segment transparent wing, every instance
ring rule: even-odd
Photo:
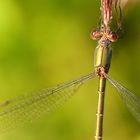
[[[112,79],[107,75],[105,75],[108,81],[117,89],[119,94],[123,101],[126,105],[129,110],[136,119],[140,122],[140,99],[133,93],[126,88],[116,81]]]
[[[39,117],[43,114],[52,111],[57,108],[65,102],[72,96],[74,95],[74,94],[79,88],[82,84],[83,83],[95,77],[95,76],[92,72],[91,74],[81,77],[75,80],[64,83],[51,88],[41,90],[35,93],[24,95],[20,97],[18,97],[12,100],[8,100],[0,104],[1,108],[0,109],[0,133],[4,131],[4,132],[12,128],[12,129],[24,123],[33,121],[35,119]]]

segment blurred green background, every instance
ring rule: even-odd
[[[93,55],[97,42],[91,40],[89,34],[94,27],[95,29],[99,21],[100,11],[100,1],[90,0],[86,1],[82,0],[39,0],[0,0],[0,97],[1,95],[0,101],[20,95],[27,92],[33,91],[70,80],[93,71]],[[97,95],[98,79],[96,79],[85,84],[72,99],[59,109],[47,116],[43,116],[38,120],[19,129],[0,135],[0,140],[82,140],[90,140],[94,139],[96,120]],[[140,76],[139,72],[140,70],[140,38],[140,3],[128,4],[124,11],[123,23],[124,31],[124,37],[116,43],[113,44],[113,54],[112,65],[110,70],[110,74],[114,79],[119,81],[140,96],[140,90],[139,86]],[[108,83],[107,84],[105,104],[104,133],[104,140],[140,140],[140,125],[127,110],[118,95],[116,90]]]

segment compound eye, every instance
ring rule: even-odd
[[[92,31],[90,35],[93,40],[97,40],[101,38],[102,36],[102,32],[97,30],[96,31]]]
[[[114,42],[118,40],[118,35],[114,32],[110,32],[107,36],[108,39],[112,42]]]

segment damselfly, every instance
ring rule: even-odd
[[[126,88],[116,81],[111,78],[108,74],[110,66],[112,52],[111,43],[118,39],[117,32],[119,30],[121,30],[121,13],[120,0],[101,0],[101,19],[98,27],[96,31],[92,32],[91,35],[92,39],[100,39],[97,46],[95,50],[94,59],[94,65],[95,71],[85,76],[83,76],[75,80],[70,81],[50,88],[41,90],[35,93],[30,94],[21,96],[14,99],[8,100],[0,104],[1,108],[0,115],[0,131],[5,131],[14,127],[20,124],[31,121],[36,118],[40,117],[43,114],[51,111],[61,105],[74,95],[81,85],[90,80],[96,78],[94,77],[99,77],[99,85],[98,94],[99,96],[97,112],[97,123],[95,140],[101,140],[102,138],[103,111],[104,109],[104,98],[106,83],[106,79],[117,89],[119,94],[126,105],[130,111],[139,122],[140,120],[140,102],[139,98]],[[116,13],[117,23],[116,33],[111,31],[111,27],[110,26],[112,18],[112,13],[113,5]]]

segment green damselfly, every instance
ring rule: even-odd
[[[96,31],[92,32],[91,35],[92,39],[99,39],[98,45],[95,49],[94,58],[94,68],[95,68],[94,72],[76,79],[56,86],[38,91],[34,93],[25,95],[0,103],[1,108],[0,115],[0,131],[6,131],[20,124],[32,121],[32,120],[41,116],[41,115],[51,111],[57,108],[65,102],[76,93],[76,92],[80,87],[82,85],[86,82],[95,78],[95,77],[99,77],[99,83],[98,94],[99,96],[97,112],[97,123],[95,140],[101,140],[102,138],[103,117],[104,99],[105,90],[106,84],[106,79],[117,89],[119,94],[126,105],[130,111],[139,122],[140,120],[140,101],[138,97],[126,88],[119,83],[108,76],[108,72],[110,67],[111,59],[112,52],[111,43],[119,39],[116,32],[121,29],[121,20],[122,16],[121,13],[120,0],[101,0],[101,19],[98,27]],[[117,28],[115,32],[112,32],[110,26],[112,14],[112,9],[113,5],[117,15]]]

